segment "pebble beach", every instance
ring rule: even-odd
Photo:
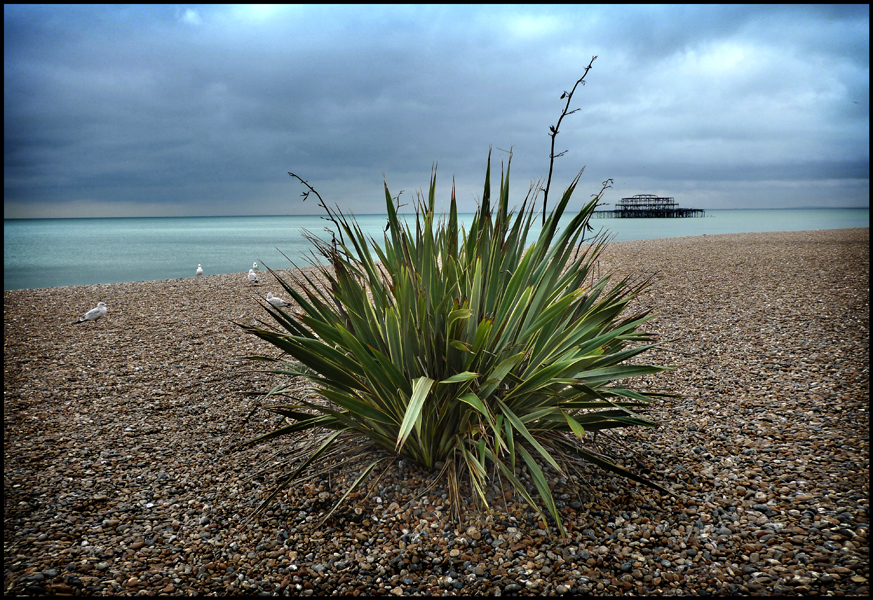
[[[593,468],[548,475],[569,537],[545,527],[522,499],[493,485],[489,511],[465,507],[454,522],[444,488],[429,485],[433,474],[394,459],[322,525],[323,518],[359,472],[348,468],[325,472],[286,490],[263,516],[243,523],[289,471],[286,458],[308,440],[285,440],[237,450],[237,443],[272,430],[281,420],[264,409],[278,401],[263,396],[281,380],[244,356],[277,354],[274,348],[234,324],[270,319],[262,305],[268,292],[288,298],[271,274],[262,270],[256,286],[243,274],[193,276],[187,279],[4,291],[4,590],[7,595],[604,595],[869,595],[869,228],[848,229],[718,235],[610,243],[596,268],[600,274],[653,276],[651,285],[631,306],[658,315],[645,326],[665,343],[640,358],[676,369],[637,380],[629,387],[679,395],[655,399],[645,415],[661,424],[658,428],[629,430],[597,441],[619,461],[673,492],[669,496]],[[109,306],[106,317],[77,325],[73,323],[101,300]]]

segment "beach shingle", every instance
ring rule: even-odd
[[[490,515],[467,511],[464,524],[450,522],[444,492],[438,487],[415,497],[431,475],[409,464],[385,474],[368,494],[357,494],[322,527],[315,527],[355,473],[325,473],[295,487],[255,523],[240,525],[279,479],[277,461],[291,446],[261,446],[231,454],[235,442],[271,430],[277,419],[258,407],[277,380],[239,357],[276,350],[232,324],[269,318],[259,305],[268,291],[285,295],[268,273],[257,288],[238,274],[160,281],[4,292],[4,568],[6,593],[297,594],[620,594],[867,594],[869,574],[869,228],[858,229],[721,235],[613,243],[597,266],[602,273],[654,275],[653,284],[635,305],[659,315],[648,327],[668,342],[643,359],[677,366],[677,370],[648,377],[644,386],[681,395],[657,400],[649,413],[662,427],[613,436],[616,457],[676,492],[670,498],[592,468],[552,479],[571,539],[550,538],[519,499],[507,494]],[[105,318],[75,326],[69,324],[101,300],[113,307]],[[269,472],[252,477],[262,464]]]

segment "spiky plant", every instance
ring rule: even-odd
[[[586,433],[612,428],[657,425],[634,411],[647,405],[650,398],[617,382],[667,369],[663,366],[628,364],[628,360],[656,344],[639,328],[650,316],[645,313],[623,316],[626,306],[648,283],[633,284],[626,278],[611,286],[609,276],[594,280],[592,266],[608,240],[602,233],[580,246],[601,192],[561,229],[557,226],[579,180],[580,172],[547,218],[537,238],[528,246],[535,194],[529,193],[517,214],[509,211],[509,163],[501,177],[496,207],[491,204],[490,152],[481,202],[467,231],[459,227],[454,188],[448,216],[435,220],[435,170],[431,178],[428,197],[417,197],[414,230],[400,221],[386,183],[385,194],[388,223],[381,246],[338,209],[327,211],[344,241],[327,243],[308,236],[329,264],[317,267],[323,282],[298,271],[290,283],[279,279],[300,310],[265,307],[279,327],[240,326],[284,351],[283,358],[249,357],[279,363],[272,372],[288,379],[269,393],[292,398],[289,404],[269,409],[287,418],[288,425],[245,443],[251,444],[304,431],[321,430],[330,433],[255,511],[260,513],[282,489],[329,455],[339,455],[349,437],[365,438],[394,456],[410,459],[429,469],[441,464],[455,516],[461,504],[459,482],[465,473],[482,506],[486,504],[486,482],[495,474],[508,480],[520,496],[546,521],[540,505],[521,482],[520,472],[526,470],[547,513],[564,536],[565,532],[542,466],[564,473],[560,459],[579,458],[663,491],[667,491],[585,446]],[[325,403],[297,397],[294,378],[303,378],[316,385]],[[384,455],[366,466],[338,505],[385,459]]]

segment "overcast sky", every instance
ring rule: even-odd
[[[869,207],[869,6],[365,6],[4,6],[4,217],[38,217],[318,214],[316,202],[299,198],[303,187],[286,173],[291,170],[310,182],[327,201],[355,214],[384,213],[383,172],[391,192],[405,200],[428,185],[432,165],[438,162],[438,201],[446,208],[454,176],[461,211],[473,211],[481,194],[489,145],[496,173],[512,147],[512,202],[520,204],[532,181],[549,173],[549,126],[556,123],[566,101],[559,99],[582,75],[593,55],[599,57],[575,95],[557,136],[555,169],[551,198],[559,194],[582,167],[586,167],[573,204],[580,206],[608,178],[615,180],[605,202],[644,192],[674,197],[680,205],[693,208]]]

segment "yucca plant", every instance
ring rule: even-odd
[[[321,443],[254,512],[263,511],[282,489],[327,457],[341,455],[350,437],[365,438],[394,456],[414,461],[446,478],[450,504],[458,516],[461,481],[466,479],[483,507],[489,478],[502,477],[546,521],[549,514],[563,536],[565,531],[543,468],[563,473],[567,459],[581,459],[666,492],[662,487],[620,466],[586,444],[586,433],[613,428],[657,425],[635,411],[648,405],[651,395],[628,389],[620,381],[665,370],[664,366],[629,364],[628,360],[656,344],[640,327],[650,317],[646,312],[623,317],[627,305],[649,282],[633,284],[626,278],[611,286],[609,277],[593,278],[592,267],[609,239],[602,233],[582,245],[589,220],[603,192],[585,205],[562,230],[558,225],[582,173],[571,183],[531,244],[528,240],[534,216],[534,185],[517,213],[508,209],[511,155],[492,204],[490,151],[481,201],[468,229],[459,227],[454,187],[448,216],[435,217],[436,171],[432,173],[427,199],[420,192],[416,201],[414,229],[399,219],[387,183],[384,190],[388,222],[381,245],[338,209],[327,210],[343,241],[324,242],[309,234],[310,240],[328,263],[317,268],[322,280],[299,271],[281,284],[300,308],[283,310],[264,305],[278,327],[240,325],[284,352],[282,358],[248,357],[278,363],[271,372],[287,378],[268,394],[290,397],[290,403],[269,409],[286,418],[287,425],[245,443],[250,444],[314,429],[327,432]],[[324,402],[299,397],[292,380],[301,377],[315,385]],[[361,484],[385,456],[368,463],[340,501]],[[539,503],[520,480],[522,470],[533,480]]]

